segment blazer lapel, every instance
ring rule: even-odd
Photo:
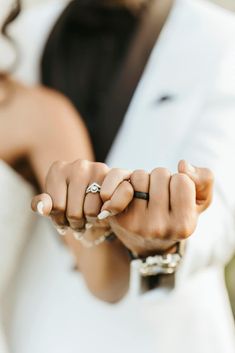
[[[155,167],[156,163],[172,167],[177,153],[179,154],[187,138],[187,132],[193,129],[209,91],[216,63],[214,59],[218,54],[215,46],[206,36],[206,32],[199,28],[198,17],[194,13],[191,15],[191,6],[187,1],[177,0],[151,54],[126,115],[109,156],[108,161],[120,164],[122,160],[126,166],[136,168],[142,166],[146,168]],[[194,26],[198,27],[197,32]],[[144,145],[140,142],[144,140]]]
[[[127,55],[125,59],[118,78],[113,87],[110,97],[107,97],[107,103],[103,112],[104,119],[102,128],[97,133],[98,141],[104,141],[99,147],[97,155],[98,160],[104,160],[117,133],[139,82],[150,55],[160,33],[169,14],[174,0],[168,0],[158,1],[154,0],[153,3],[148,6],[141,18],[140,25],[128,51]],[[108,132],[104,136],[104,131]]]

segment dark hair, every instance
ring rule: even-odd
[[[19,59],[18,52],[18,48],[16,43],[13,38],[12,39],[8,33],[8,26],[16,19],[19,14],[21,10],[21,1],[19,0],[15,0],[15,1],[9,13],[0,30],[0,33],[6,38],[7,38],[14,48],[16,52],[15,60],[14,61],[8,71],[8,73],[14,70],[18,62],[18,57]],[[0,70],[0,78],[2,78],[6,76],[7,74],[7,72],[1,72]]]

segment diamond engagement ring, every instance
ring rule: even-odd
[[[93,183],[87,187],[86,192],[86,194],[91,193],[99,193],[101,189],[101,186],[98,184],[94,182],[95,183]]]

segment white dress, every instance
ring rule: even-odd
[[[183,264],[177,275],[176,288],[169,293],[162,288],[134,298],[131,293],[118,305],[108,305],[93,298],[86,289],[80,274],[72,271],[73,259],[65,248],[59,243],[47,222],[41,220],[35,223],[33,231],[22,230],[22,240],[28,239],[13,281],[9,279],[12,288],[6,286],[3,319],[6,341],[9,346],[7,353],[59,353],[124,352],[169,353],[173,352],[188,353],[235,353],[234,325],[224,284],[223,269],[235,249],[234,217],[235,203],[235,64],[234,55],[235,21],[233,15],[198,0],[177,0],[173,10],[152,53],[107,161],[112,166],[150,169],[159,166],[164,166],[173,171],[179,159],[184,158],[196,165],[210,167],[216,173],[215,195],[213,203],[209,210],[202,215],[195,233],[189,240]],[[25,12],[12,31],[22,47],[25,59],[15,75],[29,83],[36,83],[40,53],[48,32],[64,6],[58,2],[43,6]],[[14,192],[12,197],[7,196],[1,207],[11,218],[11,210],[16,200],[28,204],[29,195],[18,195]],[[14,222],[4,224],[14,236],[18,233],[18,224]],[[15,175],[2,163],[0,172],[4,175]],[[170,101],[162,103],[159,98],[167,93],[174,98]],[[25,190],[29,188],[14,176],[16,186]],[[22,219],[33,221],[27,213],[21,213]],[[8,178],[0,186],[5,191]],[[28,30],[34,24],[34,37]],[[2,249],[5,256],[9,252]]]
[[[73,353],[110,352],[114,353],[125,352],[149,353],[168,352],[181,346],[180,352],[231,352],[232,332],[232,325],[225,288],[220,284],[223,276],[220,269],[210,267],[201,274],[194,275],[187,283],[170,293],[158,292],[154,291],[143,297],[135,298],[127,296],[120,304],[114,305],[103,303],[91,296],[85,286],[81,275],[73,270],[73,259],[50,226],[48,222],[41,219],[36,221],[29,207],[32,189],[12,170],[1,161],[0,166],[0,185],[2,205],[0,209],[1,235],[1,262],[2,268],[0,281],[2,301],[2,323],[4,328],[1,332],[3,336],[0,343],[7,345],[1,349],[1,353]],[[203,286],[207,289],[205,293],[200,292]],[[219,316],[221,323],[214,323]],[[209,291],[207,281],[210,282]],[[214,343],[211,347],[212,337]]]
[[[4,341],[0,340],[1,345],[7,341],[7,348],[1,349],[1,353],[10,352],[24,353],[31,352],[37,353],[42,352],[70,353],[77,352],[92,352],[98,348],[105,352],[119,352],[123,345],[130,351],[133,347],[133,342],[138,341],[138,345],[142,352],[145,348],[146,339],[150,333],[144,331],[141,322],[138,318],[139,312],[134,311],[131,306],[126,307],[125,300],[121,305],[114,306],[100,302],[90,295],[83,282],[82,276],[73,270],[74,263],[72,257],[48,222],[39,218],[37,222],[29,207],[33,191],[13,170],[0,161],[0,186],[2,205],[0,209],[1,239],[0,258],[2,271],[0,279],[2,319],[5,333]],[[130,315],[126,315],[127,309]],[[152,343],[149,336],[149,344]],[[133,331],[129,332],[130,326]]]

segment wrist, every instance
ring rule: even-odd
[[[173,254],[177,252],[178,246],[178,242],[174,241],[175,242],[160,240],[157,239],[152,241],[156,243],[154,244],[152,244],[152,249],[142,249],[144,248],[139,249],[136,251],[132,251],[133,255],[137,258],[144,258],[149,256],[160,255]]]
[[[132,292],[136,294],[138,293],[140,294],[157,287],[160,286],[171,288],[174,288],[175,273],[179,267],[181,262],[184,251],[185,242],[184,241],[178,242],[174,250],[173,247],[168,250],[172,251],[161,255],[157,254],[144,257],[146,258],[141,257],[137,258],[132,258],[131,264]]]
[[[133,249],[129,249],[133,255],[134,258],[145,258],[149,256],[160,255],[173,254],[177,252],[179,242],[173,241],[167,241],[156,239],[152,240],[146,240],[146,241],[142,246],[136,247],[131,248]]]

